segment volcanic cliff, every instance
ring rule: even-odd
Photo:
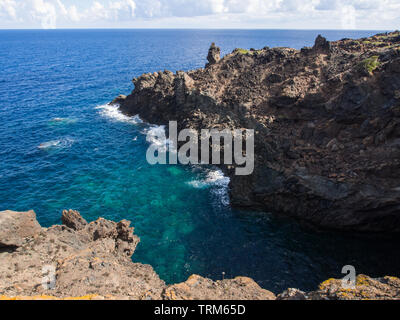
[[[213,44],[209,51],[206,68],[185,72],[181,71],[174,73],[167,71],[143,75],[133,80],[134,89],[131,95],[118,97],[112,103],[118,103],[122,112],[129,115],[138,115],[147,122],[165,125],[171,120],[178,121],[179,128],[207,129],[242,128],[255,129],[255,172],[249,176],[235,176],[233,166],[220,166],[231,179],[230,190],[232,206],[263,210],[293,217],[319,227],[374,232],[400,232],[400,32],[392,32],[356,40],[346,39],[330,42],[319,35],[313,47],[297,50],[288,48],[238,49],[221,58],[219,48]]]

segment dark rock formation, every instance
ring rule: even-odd
[[[5,243],[11,239],[16,230],[34,225],[34,232],[21,234],[23,241],[15,242],[19,247],[12,251],[0,251],[0,299],[40,299],[130,299],[147,300],[151,299],[166,300],[326,300],[349,299],[353,300],[370,299],[400,299],[400,279],[392,277],[373,279],[362,275],[358,276],[355,289],[343,289],[341,280],[328,279],[314,292],[306,293],[296,289],[289,289],[276,297],[273,293],[262,288],[251,279],[244,277],[214,281],[194,274],[185,282],[168,286],[160,279],[151,266],[132,262],[131,257],[140,239],[134,234],[129,221],[124,220],[118,223],[102,219],[89,223],[74,223],[78,228],[72,228],[65,226],[54,226],[50,228],[37,228],[38,224],[34,218],[34,212],[16,213],[6,211],[0,213],[0,221],[9,220],[1,224],[0,243]],[[63,211],[63,220],[69,223],[73,221],[85,221],[77,211]],[[22,221],[27,221],[26,226]]]
[[[313,48],[299,51],[294,49],[278,48],[250,51],[239,49],[219,60],[212,58],[207,68],[174,75],[167,71],[144,75],[134,79],[135,90],[120,103],[120,110],[129,115],[138,115],[145,121],[156,124],[166,124],[171,120],[177,121],[180,128],[206,129],[240,128],[255,129],[256,148],[255,171],[251,176],[235,176],[233,166],[220,166],[231,179],[230,192],[232,206],[263,210],[294,217],[317,226],[344,230],[400,232],[400,43],[398,33],[389,33],[358,40],[343,39],[332,43],[319,36]]]
[[[212,43],[207,56],[208,64],[205,66],[207,67],[212,65],[220,61],[221,57],[220,58],[221,52],[220,48],[215,45],[215,43]]]
[[[315,43],[313,49],[316,53],[323,53],[327,54],[329,53],[331,49],[331,45],[329,41],[325,38],[320,35],[319,34],[315,41]]]

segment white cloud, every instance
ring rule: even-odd
[[[356,29],[356,9],[353,7],[355,6],[347,5],[342,7],[341,12],[342,17],[341,21],[341,25],[343,29]]]
[[[14,21],[17,17],[16,8],[17,5],[15,1],[13,0],[0,0],[0,17],[10,18]]]
[[[205,27],[233,27],[296,28],[367,28],[371,29],[396,28],[400,23],[400,0],[247,0],[99,0],[0,0],[0,15],[4,26],[8,20],[9,25],[24,27],[34,27],[38,25],[44,28],[52,28],[57,26],[68,27],[100,27],[105,26],[118,27],[141,26],[190,27],[194,26]]]
[[[136,3],[132,0],[121,0],[123,1],[110,2],[109,6],[110,12],[110,16],[114,18],[114,20],[118,21],[122,21],[131,19],[135,17]]]
[[[80,16],[78,12],[77,8],[75,5],[71,5],[70,7],[65,6],[61,1],[62,0],[56,0],[60,11],[60,14],[67,19],[73,22],[77,22],[80,21]]]
[[[32,0],[31,9],[30,13],[33,18],[39,20],[43,29],[52,29],[56,28],[56,24],[57,16],[56,9],[54,4],[50,2],[46,2],[43,0]]]

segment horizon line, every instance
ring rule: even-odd
[[[112,27],[80,27],[72,28],[68,27],[64,28],[63,27],[59,28],[1,28],[0,26],[0,31],[46,31],[69,30],[251,30],[260,30],[297,31],[361,31],[381,31],[385,32],[396,31],[396,29],[347,29],[323,28],[317,29],[319,28],[202,28],[176,27],[172,28],[168,27],[128,27],[124,28]]]

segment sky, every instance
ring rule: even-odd
[[[90,28],[210,28],[269,29],[354,29],[377,30],[395,30],[400,29],[400,0],[0,0],[0,29],[23,29]]]

